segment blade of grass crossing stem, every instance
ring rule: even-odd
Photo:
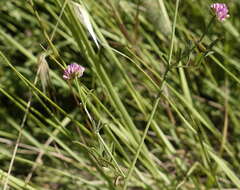
[[[181,82],[182,89],[184,93],[184,95],[186,99],[186,101],[187,99],[189,103],[192,104],[192,100],[190,91],[188,85],[186,77],[184,70],[184,69],[182,66],[181,68],[182,64],[180,61],[179,66],[180,66],[179,70]]]

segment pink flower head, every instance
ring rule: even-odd
[[[69,65],[68,65],[66,69],[64,71],[63,78],[66,80],[70,80],[75,78],[76,77],[80,77],[82,76],[84,71],[85,71],[85,68],[80,65],[76,64],[78,63],[73,63]]]
[[[211,5],[211,7],[214,11],[218,19],[218,20],[223,21],[230,16],[228,13],[228,6],[227,8],[226,4],[222,3],[215,3]]]

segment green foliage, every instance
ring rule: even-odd
[[[240,161],[239,156],[240,112],[239,107],[240,80],[238,76],[240,70],[239,63],[239,22],[237,1],[227,2],[230,10],[230,18],[223,22],[212,19],[213,14],[210,8],[211,1],[171,1],[153,0],[149,1],[107,0],[28,0],[24,1],[2,0],[0,4],[0,161],[0,188],[5,189],[56,189],[60,190],[71,189],[101,190],[108,189],[209,189],[240,188]],[[79,79],[67,82],[62,79],[63,69],[72,62],[76,62],[86,68],[83,76]]]

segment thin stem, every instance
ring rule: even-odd
[[[214,21],[216,16],[213,16],[209,22],[205,30],[198,41],[196,42],[195,43],[193,47],[189,50],[188,51],[186,54],[179,58],[178,62],[179,62],[186,57],[192,52],[193,52],[193,51],[197,46],[198,48],[198,44],[201,43],[204,38],[208,33],[210,27]]]
[[[16,155],[20,142],[22,136],[22,132],[24,127],[27,120],[27,118],[31,104],[32,98],[33,96],[32,89],[31,92],[26,108],[24,116],[22,120],[18,136],[15,147],[14,148],[13,154],[11,159],[8,171],[4,185],[4,186],[3,190],[6,190],[8,187],[9,175],[10,177],[11,173],[14,162]],[[37,74],[34,81],[34,84],[35,86],[38,80],[38,72]]]
[[[177,0],[176,3],[174,18],[173,26],[172,28],[171,43],[170,50],[168,58],[168,65],[172,64],[171,63],[173,51],[174,43],[175,36],[176,24],[178,12],[178,9],[180,0]]]
[[[105,149],[113,161],[119,172],[120,172],[123,177],[125,177],[125,175],[118,164],[111,152],[106,144],[99,133],[97,131],[97,135],[99,139],[103,145]]]
[[[175,32],[177,17],[179,4],[180,0],[176,0],[176,5],[174,19],[172,31],[171,40],[170,53],[169,51],[168,62],[167,67],[162,80],[159,88],[160,90],[157,97],[155,102],[149,119],[146,127],[144,131],[143,137],[142,137],[136,153],[133,161],[127,176],[125,182],[123,189],[124,190],[128,189],[127,188],[128,182],[131,176],[135,166],[136,162],[144,144],[145,139],[147,135],[148,131],[153,119],[158,105],[161,97],[162,89],[163,88],[168,74],[171,68],[171,63],[173,51],[174,45]]]
[[[204,32],[200,38],[197,43],[200,43],[208,33],[210,27],[214,21],[216,17],[217,16],[213,16],[209,22]]]
[[[131,165],[130,169],[126,178],[123,190],[126,190],[127,188],[128,182],[131,176],[135,166],[137,160],[140,153],[142,149],[142,147],[143,145],[148,132],[148,130],[150,126],[156,111],[158,104],[160,100],[160,96],[158,96],[155,102],[154,107],[151,114],[146,127],[144,131],[144,132],[143,136],[139,145],[133,161]]]
[[[96,126],[95,122],[92,118],[87,108],[86,103],[87,103],[86,100],[86,96],[83,91],[83,87],[81,86],[80,85],[78,80],[76,78],[75,81],[77,88],[79,96],[82,102],[82,107],[86,113],[88,118],[94,128]],[[80,106],[80,105],[78,102],[79,106]]]
[[[228,129],[229,122],[228,113],[229,115],[228,106],[228,91],[227,86],[228,88],[228,82],[226,78],[225,83],[225,98],[224,102],[225,106],[223,107],[225,107],[224,120],[224,124],[222,132],[223,136],[222,135],[222,140],[220,148],[220,155],[222,155],[223,154],[225,145],[227,141]]]

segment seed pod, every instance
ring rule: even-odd
[[[47,54],[43,53],[38,57],[38,72],[41,83],[43,90],[44,93],[46,93],[46,89],[49,84],[50,77],[49,76],[49,68],[48,64],[46,60],[46,55]]]

